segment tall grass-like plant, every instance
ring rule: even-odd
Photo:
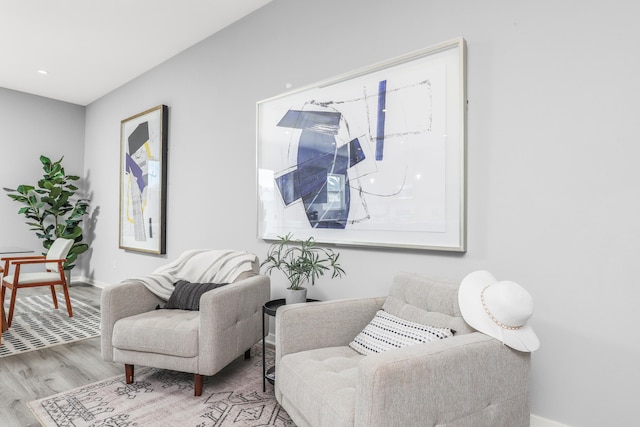
[[[302,288],[305,283],[315,284],[315,281],[330,270],[333,278],[340,277],[345,273],[339,262],[339,254],[330,249],[320,247],[312,236],[305,240],[295,240],[290,233],[284,236],[278,236],[278,241],[270,246],[265,260],[261,263],[261,267],[266,266],[265,273],[270,274],[273,269],[283,271],[290,283],[288,289],[297,290]]]
[[[16,189],[4,188],[11,199],[24,205],[19,209],[18,214],[24,215],[27,219],[26,223],[43,242],[43,247],[48,250],[55,239],[60,238],[74,239],[74,243],[67,257],[64,269],[68,270],[72,269],[78,256],[88,250],[88,245],[82,242],[83,238],[82,222],[89,209],[89,200],[84,198],[73,198],[78,188],[72,183],[79,180],[79,176],[67,175],[61,163],[64,157],[54,163],[47,156],[40,156],[40,161],[43,165],[44,175],[35,185],[19,185]]]

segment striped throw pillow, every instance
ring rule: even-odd
[[[363,330],[349,345],[354,350],[364,355],[374,354],[411,345],[429,342],[435,340],[451,337],[456,332],[448,328],[435,327],[408,321],[390,314],[380,309],[376,314],[374,318]]]

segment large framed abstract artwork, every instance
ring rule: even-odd
[[[161,105],[121,121],[120,177],[120,228],[119,248],[155,254],[166,254],[165,236],[166,232],[166,184],[168,109],[166,105]]]
[[[258,237],[269,241],[291,232],[296,238],[314,237],[319,242],[341,245],[408,248],[465,252],[466,248],[466,76],[464,39],[456,39],[274,97],[257,103],[257,135]]]

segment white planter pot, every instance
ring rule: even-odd
[[[302,303],[306,302],[307,296],[307,288],[293,289],[289,289],[288,287],[285,291],[285,298],[286,304],[291,304]]]

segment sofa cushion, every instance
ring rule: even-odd
[[[116,349],[165,354],[182,357],[194,357],[198,355],[198,334],[200,317],[198,311],[176,310],[170,310],[160,309],[124,318],[117,321],[113,327],[112,344]]]
[[[276,374],[276,381],[282,393],[300,413],[304,415],[310,423],[319,425],[344,426],[353,426],[355,413],[356,386],[359,362],[364,356],[346,346],[310,350],[286,355],[278,363]]]
[[[372,320],[355,339],[348,345],[353,349],[364,355],[374,354],[411,345],[429,342],[453,336],[454,331],[448,328],[439,328],[405,320],[385,312],[380,309]]]
[[[449,328],[456,331],[457,336],[475,331],[464,321],[459,308],[457,296],[458,292],[458,285],[434,280],[414,273],[400,273],[394,279],[394,283],[382,308],[386,312],[406,320],[432,326]]]
[[[169,298],[164,308],[167,309],[199,310],[200,298],[204,293],[222,286],[226,284],[206,283],[192,283],[185,280],[179,280],[174,285],[174,289]]]

